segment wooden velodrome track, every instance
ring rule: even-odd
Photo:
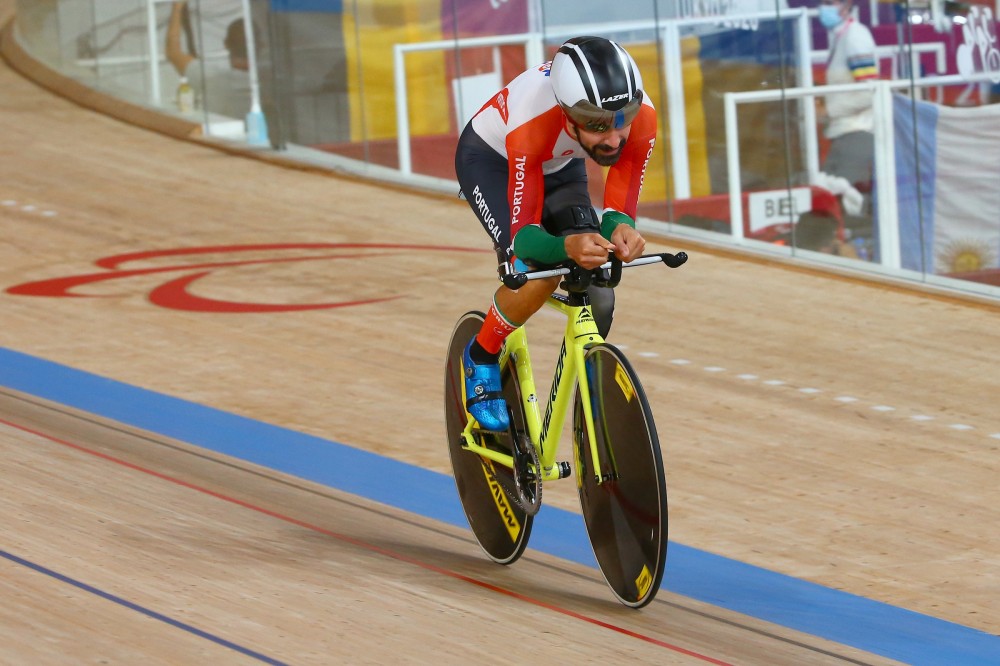
[[[461,522],[443,438],[442,360],[452,323],[461,312],[486,305],[495,281],[482,232],[464,203],[251,159],[151,132],[82,108],[34,84],[5,63],[0,66],[0,475],[0,663],[437,663],[584,662],[681,664],[1000,663],[1000,483],[1000,407],[1000,308],[660,241],[653,249],[687,249],[693,258],[682,270],[647,269],[622,285],[613,340],[628,349],[657,414],[671,495],[671,552],[663,592],[639,613],[616,605],[595,568],[543,539],[511,568],[488,563]],[[577,511],[574,486],[570,482],[545,488],[553,526]],[[553,315],[531,322],[540,370],[560,329]],[[0,0],[2,23],[13,14],[13,0]],[[571,540],[581,544],[583,526],[570,521]]]

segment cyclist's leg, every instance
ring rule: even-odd
[[[445,378],[445,415],[449,453],[456,485],[462,505],[475,538],[490,558],[502,564],[509,564],[517,560],[524,551],[531,531],[532,519],[513,499],[508,490],[517,488],[513,470],[471,452],[466,446],[464,432],[468,424],[464,395],[464,378],[462,372],[462,355],[467,343],[482,326],[484,313],[472,311],[462,315],[454,328],[448,350]],[[516,410],[519,400],[518,383],[508,370],[503,376],[503,389],[515,411],[510,436],[516,436],[526,430],[523,413]],[[507,435],[498,433],[472,433],[474,443],[509,454],[512,448]]]
[[[515,292],[505,287],[500,287],[495,296],[495,303],[505,314],[510,313],[511,319],[522,322],[526,321],[543,306],[548,297],[558,286],[560,279],[556,277],[529,281]]]
[[[458,180],[463,194],[490,238],[499,258],[505,265],[511,243],[510,230],[510,212],[506,188],[508,173],[507,160],[488,145],[469,125],[462,133],[456,153],[455,167]],[[487,430],[503,431],[509,428],[507,406],[502,396],[498,356],[505,337],[524,321],[507,314],[494,298],[480,331],[469,340],[463,354],[466,404],[469,411],[479,424]]]
[[[470,123],[460,137],[456,153],[455,165],[457,178],[463,195],[492,241],[494,248],[505,255],[511,246],[511,227],[509,203],[507,197],[508,164],[506,158],[495,151],[473,131]]]
[[[584,160],[574,160],[563,169],[546,177],[546,193],[543,214],[543,227],[553,235],[562,236],[578,233],[600,233],[600,221],[589,196],[586,168]],[[588,290],[595,322],[602,337],[607,337],[613,320],[614,302],[614,290],[609,288],[591,286]]]

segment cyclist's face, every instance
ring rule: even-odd
[[[583,127],[572,122],[567,119],[567,121],[576,133],[576,139],[591,158],[601,166],[612,166],[618,161],[630,132],[630,125],[620,128],[610,128],[603,132],[597,132],[589,131]]]

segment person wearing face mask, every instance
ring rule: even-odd
[[[826,95],[819,114],[825,125],[825,135],[831,142],[821,169],[829,178],[840,183],[842,189],[850,188],[864,195],[860,210],[849,210],[845,223],[858,234],[871,236],[870,196],[874,158],[873,113],[873,99],[871,91],[861,91]],[[826,84],[831,85],[868,81],[878,78],[874,39],[869,28],[851,16],[853,0],[820,0],[818,19],[829,32],[829,54],[826,66]]]

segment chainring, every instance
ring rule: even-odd
[[[538,472],[541,468],[539,456],[535,448],[523,432],[518,438],[517,433],[512,433],[514,465],[513,475],[515,486],[514,493],[507,492],[512,500],[528,515],[533,516],[537,514],[542,504],[542,477]]]
[[[528,516],[537,515],[542,503],[542,476],[536,471],[541,469],[540,459],[537,451],[525,432],[518,433],[512,426],[508,433],[511,444],[511,453],[514,465],[511,474],[514,484],[513,489],[504,474],[492,474],[493,479],[502,489],[508,498]],[[486,435],[498,439],[496,433],[480,431],[480,436]],[[507,448],[496,441],[499,448]]]

